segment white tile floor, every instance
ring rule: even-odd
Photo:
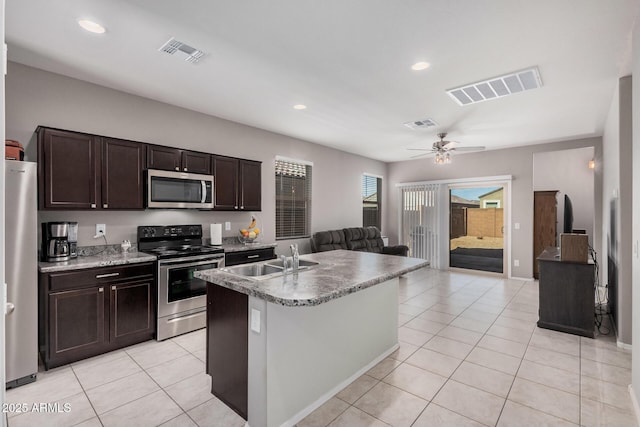
[[[537,328],[538,283],[463,273],[421,270],[400,279],[399,318],[400,349],[351,384],[301,422],[299,426],[539,426],[636,426],[627,387],[631,380],[631,353],[617,348],[613,336],[600,336],[594,340]],[[15,403],[54,402],[71,403],[71,412],[9,414],[9,426],[244,426],[243,420],[210,394],[210,378],[204,373],[205,335],[203,330],[159,343],[152,341],[39,374],[37,382],[7,392],[7,401]]]

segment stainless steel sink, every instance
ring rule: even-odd
[[[318,265],[319,263],[317,262],[301,259],[299,261],[299,269],[305,269]],[[269,261],[266,265],[274,266],[279,268],[282,269],[283,267],[283,263],[282,259],[278,259],[278,260]]]
[[[247,277],[258,277],[278,274],[283,272],[283,268],[274,265],[264,264],[250,264],[246,265],[240,265],[238,266],[222,268],[219,270],[234,274]]]

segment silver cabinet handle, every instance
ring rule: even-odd
[[[106,204],[103,204],[103,208],[108,208],[108,204],[104,203]]]
[[[179,167],[177,165],[175,168],[176,171],[179,171]]]
[[[116,286],[114,284],[111,288],[111,290],[115,291],[116,290]]]
[[[92,203],[91,206],[92,209],[95,209],[96,208],[96,204],[94,203]]]
[[[238,209],[238,206],[234,206],[234,209]]]
[[[96,275],[96,279],[98,279],[110,277],[114,277],[119,276],[120,273],[119,273],[115,272],[117,273],[112,273]]]
[[[7,302],[6,305],[6,315],[10,315],[15,309],[15,305],[13,303],[9,302]]]
[[[104,293],[104,288],[102,287],[100,287],[98,291],[102,293],[103,291]]]
[[[186,171],[184,172],[188,171],[188,168],[184,167],[186,168],[183,168],[183,171]]]
[[[251,259],[260,257],[260,255],[258,254],[254,255],[251,255],[247,256],[247,259]]]
[[[244,206],[240,206],[240,209],[244,210]]]

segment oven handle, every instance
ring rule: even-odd
[[[199,317],[207,313],[202,311],[201,311],[196,313],[185,316],[176,317],[171,319],[167,321],[167,323],[171,323],[196,317]]]
[[[172,262],[164,261],[158,265],[161,268],[166,268],[168,269],[178,267],[182,268],[183,267],[188,267],[216,263],[218,268],[220,268],[223,262],[223,258],[213,258],[215,259],[201,260],[193,262],[187,261],[176,261]]]

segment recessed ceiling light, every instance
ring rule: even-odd
[[[105,27],[95,22],[88,20],[80,19],[82,20],[78,20],[78,24],[84,29],[87,31],[98,34],[102,34],[106,31]]]
[[[307,108],[307,106],[302,104],[297,104],[293,106],[294,109],[299,110],[303,110]]]
[[[427,62],[417,62],[411,66],[412,70],[417,71],[425,70],[426,69],[430,67],[430,64]]]

